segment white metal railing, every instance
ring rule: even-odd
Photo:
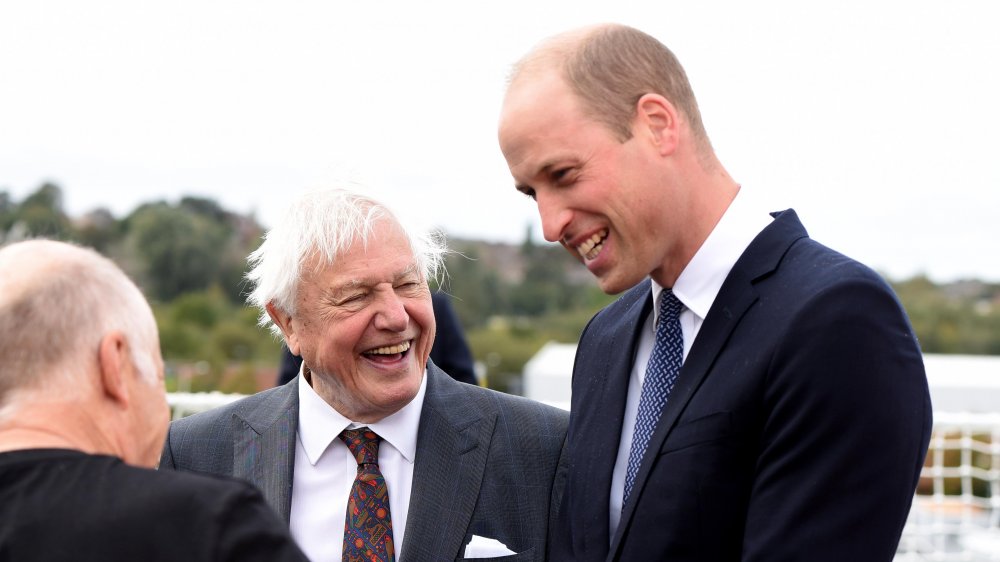
[[[895,558],[896,562],[977,562],[1000,561],[1000,413],[957,413],[935,412],[933,433],[914,503]]]
[[[926,461],[910,515],[902,535],[895,562],[1000,562],[1000,413],[957,413],[935,412],[933,433]],[[239,399],[243,395],[213,393],[170,393],[168,397],[173,419],[214,408]]]
[[[167,393],[167,399],[171,412],[171,419],[175,420],[192,414],[197,413],[230,403],[246,396],[239,394],[227,394],[216,391],[211,392],[199,393]]]

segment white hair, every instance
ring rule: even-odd
[[[151,351],[156,341],[156,326],[150,309],[141,292],[115,264],[91,249],[48,240],[31,240],[12,244],[0,250],[0,406],[15,392],[41,390],[51,397],[70,396],[79,391],[80,378],[97,364],[100,342],[108,332],[120,330],[128,340],[133,363],[148,381],[156,381],[155,361]]]
[[[440,233],[420,228],[403,221],[400,214],[382,202],[356,188],[337,187],[308,191],[295,198],[284,214],[266,234],[262,245],[247,258],[251,268],[246,277],[252,286],[247,301],[260,309],[259,324],[270,329],[278,338],[282,337],[282,332],[271,320],[266,309],[268,303],[289,314],[296,313],[296,296],[303,266],[313,256],[322,257],[324,265],[331,265],[357,241],[367,246],[373,227],[381,221],[389,221],[399,226],[407,240],[425,281],[438,278],[447,249]]]

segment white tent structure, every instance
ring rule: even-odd
[[[1000,413],[1000,356],[945,355],[929,354],[923,356],[935,412]],[[543,402],[569,409],[572,371],[576,350],[576,344],[549,342],[526,364],[523,373],[524,396]]]
[[[524,395],[535,400],[569,410],[572,369],[575,360],[576,344],[569,344],[553,342],[548,342],[526,363],[523,372],[523,383]]]

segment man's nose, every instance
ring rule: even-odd
[[[379,308],[376,312],[374,321],[376,329],[399,332],[405,330],[409,321],[409,317],[404,305],[404,301],[392,290],[388,290],[378,296],[375,305]]]
[[[536,195],[538,211],[541,219],[544,238],[550,242],[559,242],[563,237],[568,226],[572,219],[572,213],[567,206],[562,203],[558,197],[546,193]]]

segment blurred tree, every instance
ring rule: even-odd
[[[179,203],[180,208],[213,220],[220,223],[225,223],[231,214],[225,210],[213,199],[195,196],[183,196]]]
[[[36,206],[53,210],[60,213],[63,213],[63,194],[61,188],[52,183],[47,182],[42,185],[34,192],[26,197],[21,204],[22,207],[29,207]]]
[[[45,183],[34,192],[25,198],[18,207],[15,213],[15,222],[23,225],[26,235],[34,237],[44,237],[56,239],[66,239],[71,238],[71,226],[68,218],[63,209],[63,197],[62,190],[56,185],[52,183]]]
[[[239,361],[246,361],[254,358],[256,346],[262,341],[260,331],[254,326],[247,326],[237,319],[227,321],[219,324],[212,334],[213,344],[228,360]]]
[[[513,314],[535,317],[549,313],[565,311],[571,308],[578,300],[580,295],[575,284],[568,282],[567,271],[576,265],[564,249],[557,245],[538,246],[533,241],[532,229],[529,225],[524,241],[521,246],[521,255],[525,262],[524,280],[512,288],[510,298],[510,309]]]
[[[462,326],[467,329],[483,325],[492,317],[507,312],[507,291],[495,270],[485,267],[481,260],[479,251],[473,244],[461,244],[445,260],[447,276],[439,288],[452,296],[452,303]]]
[[[193,325],[206,330],[214,327],[229,311],[222,294],[218,289],[194,292],[184,294],[173,300],[169,317],[176,323]]]
[[[224,246],[229,234],[225,227],[202,215],[161,202],[142,206],[128,218],[128,232],[127,239],[133,253],[142,260],[144,285],[151,291],[153,297],[166,301],[187,292],[206,288],[217,279],[219,268],[218,249]]]
[[[4,235],[8,232],[13,225],[16,219],[17,206],[10,194],[6,191],[0,191],[0,242],[4,240]]]
[[[94,247],[116,261],[138,281],[152,301],[160,331],[162,350],[176,379],[181,373],[192,389],[236,388],[251,389],[256,379],[275,380],[260,370],[277,369],[280,344],[255,325],[257,312],[242,305],[247,255],[260,244],[263,230],[254,217],[229,212],[211,198],[186,196],[174,205],[159,201],[142,205],[120,221],[105,209],[98,209],[71,223],[63,209],[63,191],[54,183],[45,183],[19,203],[6,191],[0,191],[0,243],[31,235],[70,239]],[[589,274],[562,247],[536,243],[529,228],[520,246],[461,239],[446,258],[447,276],[440,287],[449,294],[477,360],[487,367],[490,386],[515,392],[523,364],[547,341],[575,342],[591,315],[617,297],[604,294]],[[969,280],[938,284],[921,275],[893,284],[926,353],[1000,353],[1000,284]]]
[[[86,214],[77,221],[75,237],[82,244],[93,248],[103,254],[109,253],[110,246],[121,238],[122,234],[119,221],[106,208],[98,208]]]
[[[973,281],[960,281],[938,286],[925,276],[921,275],[894,284],[894,288],[910,319],[923,351],[931,353],[1000,354],[1000,285]]]

